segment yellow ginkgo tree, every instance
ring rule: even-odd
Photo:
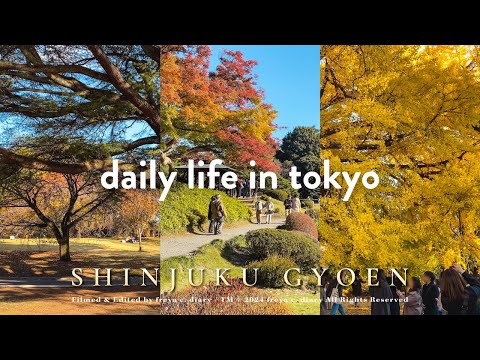
[[[439,270],[457,261],[473,269],[478,266],[480,254],[480,99],[479,48],[472,46],[321,46],[321,159],[329,159],[334,171],[377,171],[382,181],[374,191],[358,187],[348,202],[341,201],[344,190],[324,190],[321,202],[322,214],[319,225],[325,264],[354,267],[407,267],[414,272],[425,270]]]

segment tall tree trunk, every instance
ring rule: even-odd
[[[69,238],[67,237],[66,239],[62,239],[62,240],[63,241],[59,242],[60,254],[60,261],[64,261],[67,262],[71,261],[70,253],[70,249]]]
[[[139,250],[137,250],[141,252],[142,250],[142,232],[144,231],[140,231],[138,232],[139,244]]]

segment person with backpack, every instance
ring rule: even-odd
[[[223,225],[227,215],[226,210],[224,206],[222,201],[220,199],[220,194],[216,194],[214,197],[214,201],[211,204],[212,218],[214,221],[214,234],[217,235],[221,234],[222,232]]]
[[[385,271],[382,269],[378,269],[377,276],[378,284],[370,286],[369,291],[371,298],[371,315],[391,315],[390,310],[390,302],[392,301],[393,297],[390,287],[386,279]]]
[[[422,286],[419,277],[412,277],[407,280],[407,284],[408,290],[405,294],[398,290],[396,292],[399,299],[404,299],[403,315],[424,315],[424,310],[423,303],[421,294]]]
[[[341,301],[342,294],[345,287],[341,285],[336,277],[332,279],[329,285],[329,289],[327,291],[327,295],[332,303],[332,307],[330,311],[330,315],[336,315],[338,311],[342,315],[346,315],[345,309]],[[347,275],[343,274],[342,282],[345,283],[347,282],[346,276]]]
[[[287,199],[284,202],[285,212],[285,216],[288,217],[292,211],[293,206],[293,202],[292,197],[290,194]]]
[[[272,216],[274,212],[274,205],[269,196],[265,204],[266,214],[266,224],[270,224],[271,222]]]
[[[257,199],[255,203],[256,218],[257,224],[261,224],[261,216],[264,205],[263,204],[260,197],[257,197]]]
[[[440,294],[439,289],[435,283],[435,276],[432,271],[427,271],[423,273],[422,279],[424,283],[422,290],[422,299],[424,306],[424,315],[438,315],[439,311],[437,303],[437,300]]]
[[[458,264],[454,264],[454,265],[442,273],[441,282],[441,293],[437,303],[442,313],[448,315],[480,315],[480,281],[470,274],[469,274]]]

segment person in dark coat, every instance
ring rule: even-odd
[[[424,315],[439,315],[439,309],[437,304],[437,300],[440,294],[439,289],[435,283],[435,276],[432,271],[427,271],[423,273],[422,279],[424,283],[422,290],[422,299],[424,306]]]
[[[400,315],[400,302],[399,297],[397,293],[397,291],[401,290],[403,284],[401,282],[398,278],[392,276],[388,276],[387,281],[390,287],[391,293],[392,291],[393,300],[390,304],[390,314],[393,315]],[[392,286],[392,282],[393,280],[393,284]]]
[[[477,306],[477,302],[480,296],[480,281],[470,274],[469,274],[458,264],[454,264],[452,267],[444,271],[441,278],[441,292],[440,299],[437,301],[442,313],[449,315],[479,315]]]
[[[389,284],[387,282],[385,273],[383,269],[379,269],[377,274],[377,278],[378,282],[376,286],[370,286],[369,291],[371,298],[371,315],[390,315],[390,302],[392,301],[393,297]]]
[[[322,284],[320,287],[320,315],[328,315],[330,310],[329,307],[330,303],[327,300],[327,289],[328,289],[331,282],[332,282],[333,278],[328,269],[323,273],[322,280]]]
[[[214,221],[212,215],[212,204],[215,200],[215,196],[212,196],[208,207],[208,220],[210,221],[208,233],[213,233],[214,231]]]
[[[365,281],[361,278],[360,274],[360,270],[356,269],[354,273],[355,275],[355,279],[352,284],[352,295],[353,295],[355,299],[354,304],[355,307],[359,307],[359,302],[356,300],[362,296],[362,285]]]

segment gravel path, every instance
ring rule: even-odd
[[[271,224],[263,224],[259,225],[250,223],[237,226],[232,226],[230,227],[224,226],[222,234],[218,235],[200,233],[194,234],[190,233],[186,234],[162,237],[160,243],[160,258],[163,259],[174,256],[181,256],[190,254],[202,246],[216,239],[228,240],[238,235],[242,235],[251,230],[266,228],[274,228],[285,223],[283,219],[273,218]]]

